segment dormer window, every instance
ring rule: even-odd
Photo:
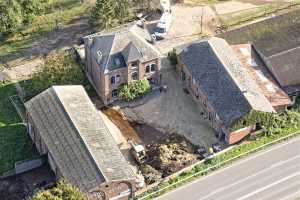
[[[103,55],[101,51],[99,49],[97,52],[97,61],[99,64],[102,59]]]
[[[119,58],[117,56],[114,60],[115,64],[118,66],[122,65],[121,64],[121,62]]]

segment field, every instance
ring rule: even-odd
[[[13,170],[15,162],[35,157],[37,154],[26,131],[26,127],[22,123],[22,122],[10,101],[8,96],[15,95],[16,92],[13,84],[0,84],[0,111],[1,109],[0,116],[0,175],[9,170]]]
[[[273,39],[274,37],[279,38],[279,36],[284,39],[285,45],[290,44],[297,43],[300,41],[296,38],[299,38],[299,28],[300,24],[298,20],[294,20],[300,18],[300,9],[274,18],[267,19],[267,20],[245,26],[239,29],[237,29],[218,35],[227,40],[231,44],[237,44],[246,43],[250,41],[259,41],[260,46],[268,45],[272,45],[273,48],[280,48],[282,45],[279,44],[283,41],[277,41]],[[289,38],[285,37],[289,34]]]
[[[43,15],[36,17],[33,22],[29,25],[24,27],[17,32],[6,37],[2,36],[2,39],[0,36],[0,65],[11,61],[15,59],[24,57],[28,58],[32,58],[34,56],[39,56],[38,53],[44,53],[43,50],[38,49],[34,50],[35,46],[41,44],[47,50],[49,43],[42,38],[49,36],[49,33],[53,34],[58,29],[62,29],[67,26],[69,26],[87,17],[92,6],[92,0],[86,1],[83,3],[79,0],[51,0],[47,8],[47,13]],[[82,27],[86,29],[86,25]],[[58,34],[62,34],[59,31]]]

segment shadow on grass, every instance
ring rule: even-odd
[[[14,166],[15,162],[33,158],[37,157],[38,155],[37,151],[30,138],[27,133],[26,128],[23,124],[14,124],[8,126],[0,127],[0,175],[6,171],[14,169]]]

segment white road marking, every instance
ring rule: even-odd
[[[236,182],[231,184],[224,187],[219,188],[216,190],[205,196],[200,198],[199,200],[203,200],[208,198],[222,191],[232,187],[236,185],[240,184],[256,176],[264,173],[277,167],[292,161],[298,158],[300,158],[300,155],[298,155],[283,161],[279,161],[278,163],[271,165],[271,166],[260,171],[251,175]]]
[[[282,143],[281,143],[277,145],[271,146],[271,148],[267,150],[261,152],[251,156],[243,160],[228,166],[220,169],[199,179],[187,184],[177,188],[168,193],[164,194],[157,198],[153,198],[157,200],[159,199],[163,199],[164,196],[172,195],[171,194],[188,187],[194,184],[196,184],[203,181],[208,178],[212,176],[214,176],[222,172],[246,162],[263,155],[269,152],[279,149],[292,143],[298,142],[300,139],[300,137],[297,137]]]
[[[237,199],[238,200],[243,200],[248,198],[258,193],[270,188],[287,180],[300,175],[300,172],[296,172],[298,173],[294,173],[286,177],[275,182],[273,182],[273,183],[259,189],[247,194],[248,195],[245,195]]]

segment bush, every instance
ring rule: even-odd
[[[178,64],[177,56],[176,49],[173,49],[172,51],[168,53],[168,58],[170,61],[171,65],[175,65],[174,66]]]
[[[87,198],[79,189],[63,180],[61,180],[57,185],[57,186],[49,190],[43,190],[38,192],[33,196],[31,200],[75,200],[87,200]]]
[[[127,101],[130,101],[138,97],[142,96],[146,94],[150,91],[151,87],[148,80],[144,79],[145,80],[142,80],[135,82],[134,83],[122,86],[119,90],[119,95],[120,99]]]

